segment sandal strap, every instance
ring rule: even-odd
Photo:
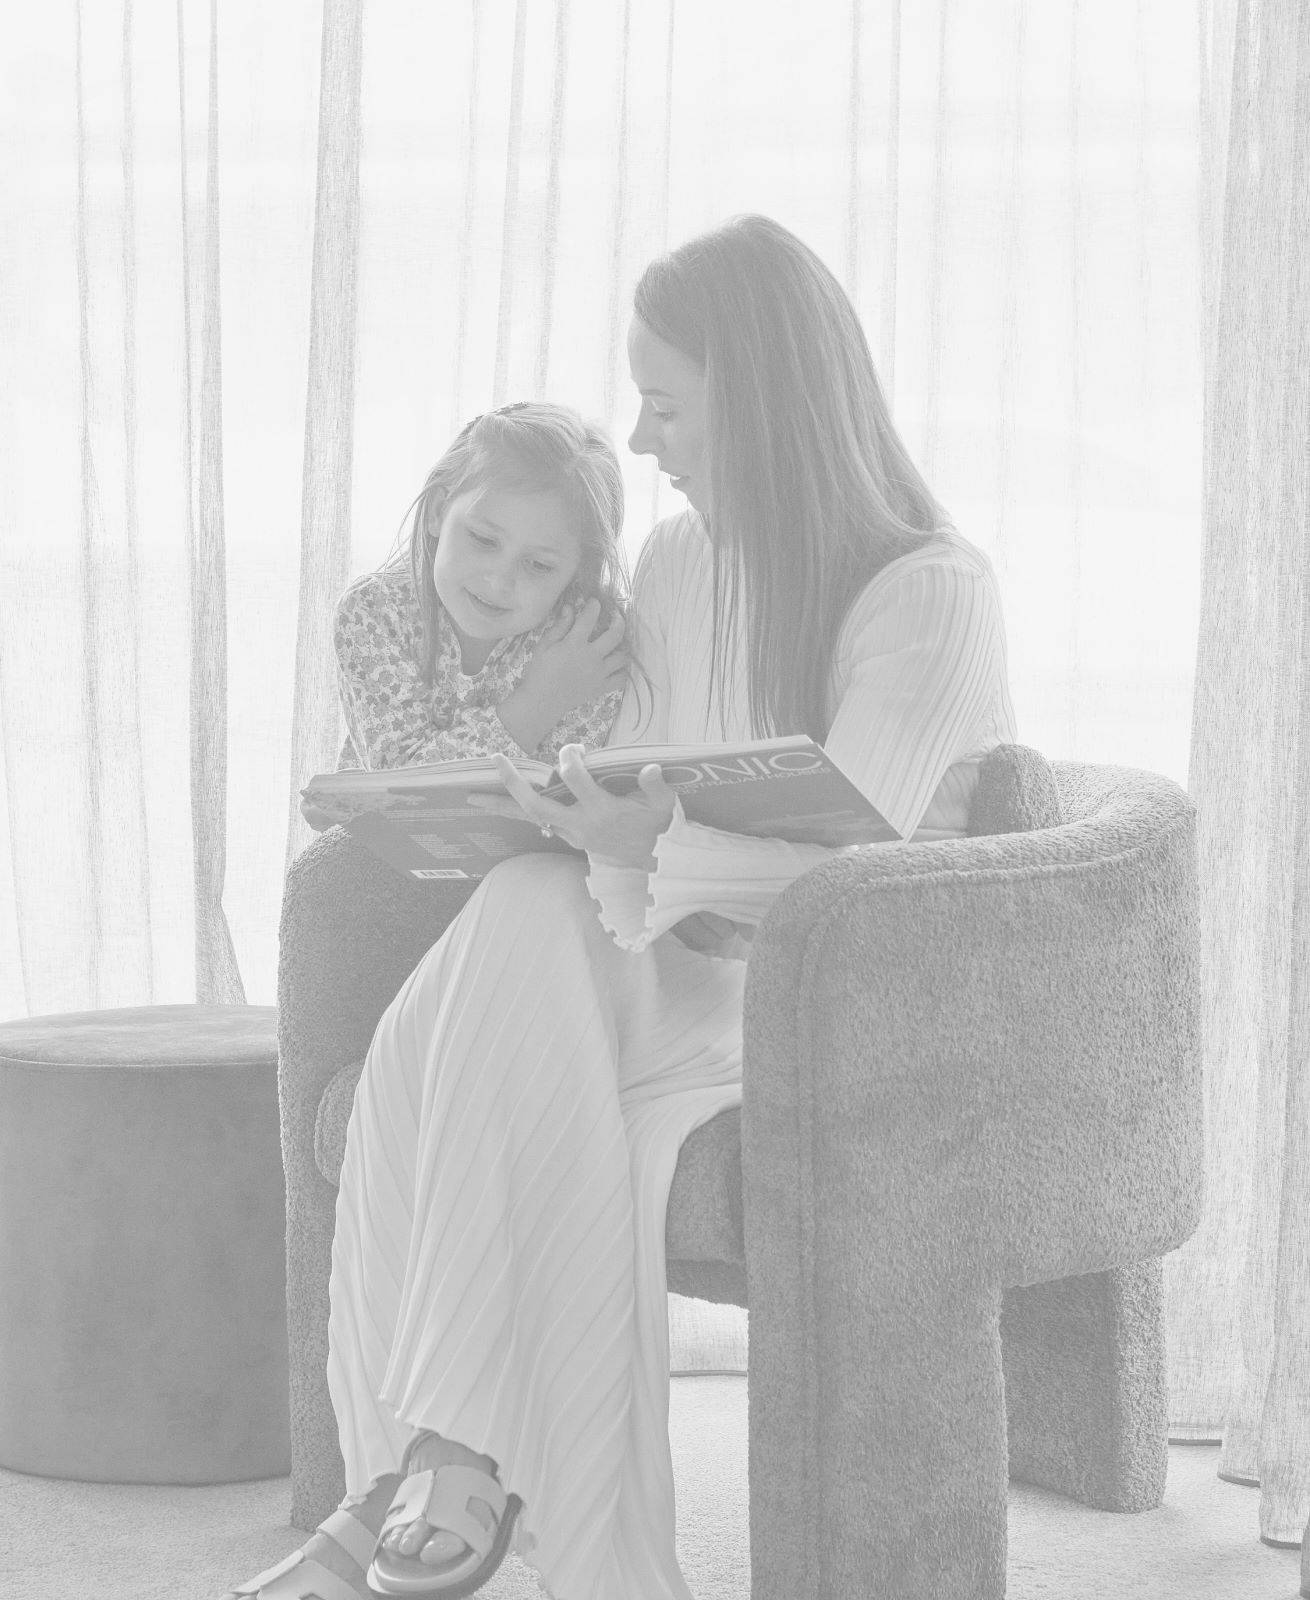
[[[424,1515],[433,1474],[431,1469],[407,1475],[399,1485],[392,1499],[382,1526],[379,1543],[395,1529],[406,1526]]]
[[[424,1518],[436,1528],[456,1533],[480,1558],[485,1558],[493,1548],[500,1522],[505,1514],[507,1499],[505,1491],[496,1479],[482,1470],[464,1465],[449,1464],[436,1469],[434,1489]],[[468,1509],[474,1499],[487,1502],[496,1521],[490,1529]]]
[[[296,1550],[279,1562],[243,1583],[236,1586],[232,1592],[242,1600],[258,1596],[261,1589],[291,1570],[300,1563],[302,1555],[301,1550]]]
[[[468,1508],[470,1500],[476,1499],[488,1503],[498,1523],[505,1513],[507,1498],[504,1489],[494,1477],[474,1467],[448,1464],[409,1475],[400,1486],[382,1529],[384,1535],[396,1527],[403,1527],[421,1518],[436,1530],[454,1533],[480,1558],[486,1558],[494,1545],[497,1528],[488,1529]]]
[[[333,1539],[351,1558],[361,1570],[365,1571],[371,1561],[377,1545],[377,1537],[356,1517],[347,1509],[337,1508],[318,1526],[318,1531]]]
[[[237,1595],[255,1597],[259,1600],[359,1600],[359,1590],[315,1559],[306,1556],[304,1550],[297,1550],[282,1561],[241,1586],[235,1591]]]

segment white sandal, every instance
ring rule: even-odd
[[[366,1576],[371,1594],[388,1599],[407,1596],[411,1600],[464,1600],[490,1580],[505,1556],[522,1502],[517,1495],[507,1495],[497,1479],[478,1468],[450,1463],[411,1474],[407,1471],[411,1452],[422,1436],[417,1435],[407,1450],[401,1468],[403,1479],[393,1498]],[[381,1542],[387,1533],[421,1519],[438,1532],[451,1532],[469,1547],[464,1554],[439,1567],[420,1562],[416,1556],[401,1557],[384,1548]],[[468,1508],[472,1500],[487,1502],[498,1520],[491,1530]]]
[[[241,1600],[360,1600],[359,1589],[301,1549],[229,1593]],[[377,1537],[348,1511],[338,1508],[315,1530],[333,1539],[364,1573],[369,1567],[377,1547]]]

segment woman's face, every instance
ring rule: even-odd
[[[581,541],[561,497],[552,491],[513,493],[486,487],[456,495],[445,508],[433,561],[433,584],[463,649],[466,671],[478,671],[496,641],[528,631],[547,619],[580,567]]]
[[[708,464],[706,448],[706,386],[704,369],[690,357],[658,337],[640,318],[634,316],[627,336],[631,376],[643,399],[637,424],[628,442],[634,453],[654,455],[660,468],[697,511],[708,516]]]

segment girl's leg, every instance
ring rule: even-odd
[[[333,1263],[329,1374],[351,1493],[393,1470],[414,1428],[430,1429],[495,1459],[505,1488],[525,1501],[517,1545],[561,1596],[686,1597],[665,1515],[651,1517],[633,1500],[633,1473],[664,1479],[668,1450],[666,1422],[653,1461],[631,1466],[634,1382],[648,1414],[654,1262],[643,1241],[657,1225],[662,1300],[662,1212],[635,1225],[629,1108],[671,1090],[684,1109],[665,1121],[664,1145],[709,1113],[694,1098],[699,1085],[730,1103],[739,1071],[740,966],[701,957],[669,939],[636,956],[618,949],[600,927],[578,862],[543,855],[518,858],[499,866],[415,972],[380,1023],[356,1099],[342,1175]],[[636,1205],[650,1209],[651,1184],[637,1182]],[[680,1136],[656,1165],[671,1174]]]

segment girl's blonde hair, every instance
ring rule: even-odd
[[[805,244],[770,218],[747,214],[692,240],[647,267],[635,290],[634,312],[658,337],[696,361],[705,371],[710,514],[706,520],[714,557],[713,673],[722,710],[727,643],[735,630],[739,597],[746,605],[750,715],[757,734],[807,732],[819,741],[827,734],[829,681],[838,629],[858,593],[883,566],[949,528],[948,520],[908,455],[893,425],[856,312],[835,276]]]
[[[561,404],[522,401],[476,417],[466,424],[431,471],[412,508],[408,535],[386,569],[409,569],[418,596],[423,625],[421,666],[425,682],[432,684],[440,648],[440,610],[433,578],[433,558],[445,511],[452,497],[483,486],[510,493],[555,492],[563,499],[581,539],[581,564],[562,597],[577,604],[596,597],[601,603],[600,627],[626,608],[628,585],[621,545],[624,496],[620,467],[606,432]]]

